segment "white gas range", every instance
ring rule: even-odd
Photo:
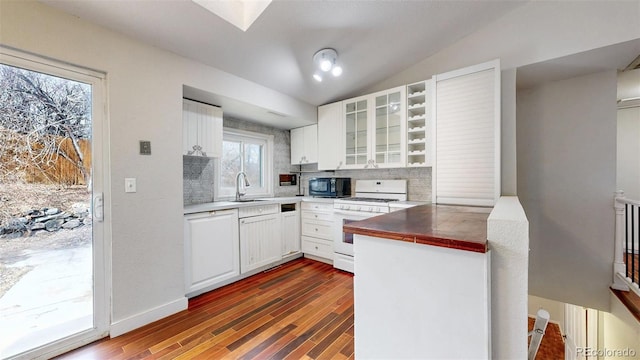
[[[375,216],[390,212],[389,204],[393,202],[407,200],[407,185],[406,180],[356,180],[355,185],[355,197],[336,199],[334,202],[334,267],[345,271],[354,272],[354,263],[353,234],[343,233],[343,225],[353,222],[363,220]]]

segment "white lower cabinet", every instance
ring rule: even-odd
[[[333,216],[333,203],[302,202],[301,225],[301,244],[303,253],[320,257],[329,260],[333,260]]]
[[[275,205],[273,212],[270,208],[264,208],[261,212],[266,214],[264,215],[253,216],[240,219],[240,264],[241,274],[278,261],[282,259],[281,223],[281,215],[278,210],[278,205]]]
[[[186,294],[199,290],[210,287],[239,275],[240,274],[238,220],[238,209],[216,211],[185,215],[184,221]]]

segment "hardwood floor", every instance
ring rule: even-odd
[[[561,360],[565,358],[565,344],[558,324],[552,323],[548,323],[546,330],[535,358],[537,360]],[[536,318],[528,317],[528,330],[529,332],[533,330]],[[531,338],[530,336],[527,341],[530,342]]]
[[[62,359],[250,359],[354,359],[353,322],[353,275],[335,269],[330,265],[307,259],[299,259],[267,272],[262,273],[189,300],[189,309],[116,338],[99,341],[58,357]]]

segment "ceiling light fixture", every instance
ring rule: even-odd
[[[326,48],[318,51],[314,54],[313,59],[315,65],[317,66],[318,70],[314,73],[313,77],[316,81],[321,82],[323,78],[322,76],[322,72],[328,72],[330,71],[333,76],[336,77],[340,76],[343,72],[342,68],[337,62],[338,55],[336,50],[330,48]]]

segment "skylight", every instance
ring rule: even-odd
[[[237,27],[243,31],[246,31],[268,6],[271,2],[271,0],[192,0],[192,1]]]

